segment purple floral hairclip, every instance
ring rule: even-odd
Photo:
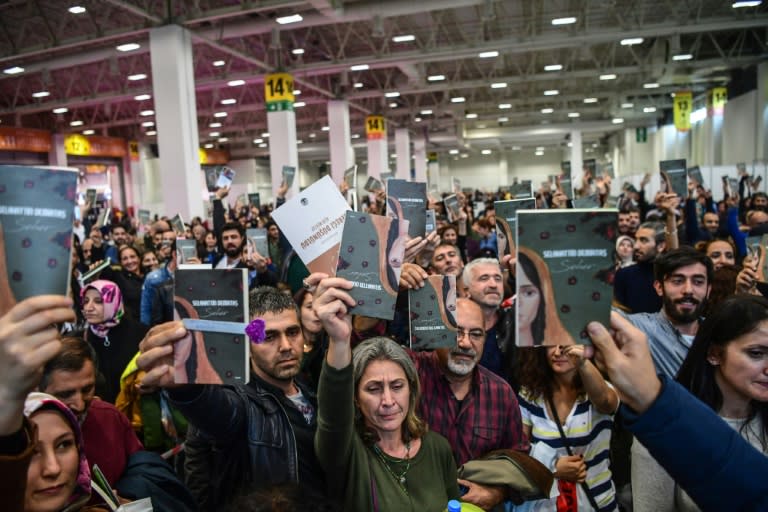
[[[260,344],[266,339],[265,328],[265,322],[260,318],[255,318],[246,326],[245,331],[251,342],[255,344]]]

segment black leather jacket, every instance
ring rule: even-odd
[[[185,445],[186,461],[185,466],[187,483],[203,510],[217,510],[245,485],[250,487],[299,481],[297,445],[293,428],[283,402],[277,397],[281,391],[268,385],[252,374],[250,384],[243,386],[205,386],[169,391],[172,403],[185,415],[192,426]],[[316,406],[315,394],[297,382],[305,397]]]

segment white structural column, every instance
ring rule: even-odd
[[[388,145],[386,125],[383,116],[373,115],[366,118],[366,128],[368,163],[368,176],[372,176],[379,179],[383,173],[388,173]]]
[[[401,179],[410,180],[411,176],[410,172],[412,164],[410,146],[410,135],[407,128],[397,128],[395,132],[396,171],[395,177]]]
[[[191,33],[178,25],[168,25],[150,30],[150,49],[153,78],[153,88],[155,119],[158,135],[159,157],[159,168],[163,192],[164,212],[171,215],[178,213],[185,219],[191,219],[196,216],[205,217],[204,206],[201,197],[201,168],[199,160],[199,145],[194,82]]]
[[[757,93],[757,113],[756,142],[756,160],[761,161],[765,164],[768,163],[768,127],[768,62],[765,61],[758,65],[757,72],[758,77],[757,80],[758,84]]]
[[[64,167],[67,166],[67,158],[64,141],[65,136],[62,134],[53,134],[51,138],[51,149],[49,152],[48,164],[52,166],[60,166]]]
[[[427,187],[428,191],[433,189],[440,190],[440,183],[441,179],[440,174],[440,170],[439,157],[437,153],[431,153],[428,155],[428,159],[427,178],[428,176]]]
[[[414,162],[415,176],[414,181],[419,182],[427,182],[427,165],[426,142],[425,138],[422,136],[414,137],[413,144]]]
[[[355,161],[354,151],[351,144],[351,135],[349,109],[349,103],[345,100],[330,100],[328,103],[329,137],[331,168],[331,176],[335,183],[340,184],[343,179],[344,171],[354,165]]]
[[[570,160],[571,168],[571,180],[574,189],[581,187],[581,179],[583,175],[583,159],[582,134],[580,130],[575,130],[570,132],[571,152]]]

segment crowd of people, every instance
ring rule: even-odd
[[[768,305],[763,234],[768,234],[768,198],[744,176],[740,188],[716,203],[708,189],[691,180],[686,198],[667,192],[646,199],[644,188],[624,187],[618,199],[613,310],[609,326],[583,319],[593,345],[577,345],[545,312],[557,290],[546,287],[536,257],[523,249],[498,255],[494,201],[511,198],[507,190],[457,192],[461,211],[449,218],[441,195],[429,196],[429,207],[436,212],[437,230],[409,241],[399,280],[398,300],[393,321],[355,315],[350,280],[308,271],[270,216],[271,208],[229,202],[227,187],[216,190],[210,222],[195,218],[182,231],[163,216],[144,226],[124,212],[114,212],[110,226],[94,225],[97,215],[87,211],[74,230],[71,296],[37,296],[10,305],[0,313],[0,486],[5,510],[13,512],[109,510],[92,489],[94,466],[98,466],[124,504],[150,497],[155,511],[275,510],[443,511],[454,498],[489,511],[623,511],[768,510]],[[250,341],[250,383],[230,386],[174,383],[173,345],[188,334],[174,311],[174,274],[181,263],[177,240],[195,240],[197,254],[183,264],[248,269],[249,321],[263,320],[264,336]],[[407,291],[423,287],[430,274],[457,276],[456,346],[419,352],[410,349]],[[491,477],[468,470],[473,463],[517,459],[527,477],[539,470],[550,479],[526,491],[510,471]],[[568,194],[548,182],[534,193],[539,208],[572,208]],[[608,207],[611,178],[586,176],[580,191]],[[247,243],[246,228],[267,229],[267,253]],[[380,191],[362,202],[369,213],[385,214],[386,198]],[[284,203],[286,188],[279,187],[275,207]]]

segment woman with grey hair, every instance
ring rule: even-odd
[[[443,437],[427,430],[427,426],[417,415],[420,387],[415,366],[405,350],[389,338],[377,337],[366,340],[352,351],[350,346],[351,324],[349,310],[355,302],[345,291],[351,283],[340,278],[328,278],[321,282],[315,294],[314,306],[330,339],[327,356],[322,369],[318,392],[318,428],[315,440],[317,456],[328,478],[330,496],[342,498],[345,511],[443,511],[448,501],[459,497],[455,464],[449,444]]]

